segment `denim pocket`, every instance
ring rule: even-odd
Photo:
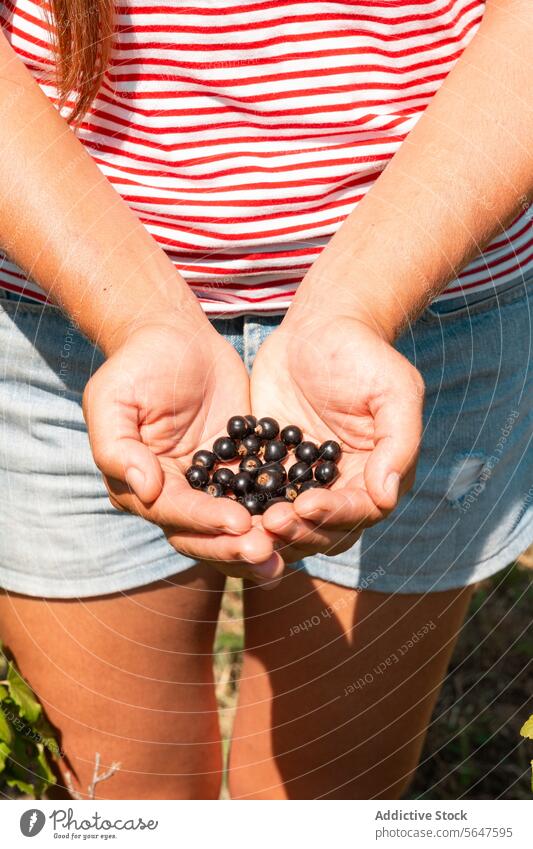
[[[509,284],[470,296],[466,295],[446,301],[436,301],[427,307],[422,319],[443,322],[460,317],[470,318],[492,309],[498,310],[507,304],[528,296],[528,290],[533,282],[533,276],[525,279],[521,277],[513,281]]]

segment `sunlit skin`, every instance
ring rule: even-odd
[[[337,322],[295,327],[287,321],[265,341],[255,361],[252,378],[252,406],[260,413],[267,411],[282,422],[295,422],[303,429],[305,438],[318,443],[334,438],[342,445],[343,453],[339,464],[340,476],[331,488],[315,489],[299,496],[293,504],[276,504],[263,515],[263,525],[287,543],[280,551],[289,562],[319,551],[335,554],[350,548],[366,526],[376,522],[396,505],[401,477],[403,489],[412,483],[420,438],[423,384],[418,372],[373,330],[360,322],[346,318]],[[270,378],[274,372],[278,376],[275,382]]]
[[[108,359],[86,386],[84,409],[92,449],[115,507],[138,513],[161,526],[173,546],[202,563],[176,576],[129,591],[87,599],[43,599],[0,591],[1,633],[61,734],[77,774],[74,787],[86,793],[96,750],[123,764],[119,773],[100,787],[104,798],[218,798],[221,758],[211,653],[226,573],[249,578],[273,593],[245,585],[246,646],[232,752],[231,787],[236,798],[399,798],[416,766],[431,712],[473,588],[414,595],[355,590],[290,569],[280,581],[283,565],[309,553],[344,551],[366,527],[387,515],[412,484],[420,442],[423,389],[420,375],[393,347],[395,340],[475,255],[524,210],[533,193],[533,107],[530,75],[533,16],[532,0],[488,0],[481,27],[394,158],[309,269],[282,324],[263,344],[249,378],[237,354],[215,331],[172,262],[110,184],[0,33],[0,182],[0,241],[9,255],[71,318]],[[300,426],[314,443],[331,437],[342,443],[341,474],[330,491],[313,491],[252,518],[242,506],[193,491],[183,477],[194,450],[210,447],[231,415],[251,412]],[[430,620],[439,625],[378,683],[379,692],[364,689],[361,722],[350,699],[337,698],[332,714],[330,698],[396,650],[397,643]],[[295,622],[304,621],[329,606],[338,611],[326,624],[286,643],[280,664],[279,642]]]
[[[526,61],[533,30],[533,14],[529,0],[491,0],[477,34],[402,147],[363,201],[347,218],[307,274],[282,325],[257,356],[250,394],[242,367],[223,341],[218,341],[188,287],[146,229],[109,184],[4,39],[0,37],[1,86],[4,108],[0,173],[5,191],[0,227],[10,254],[78,322],[82,331],[112,358],[88,387],[85,406],[93,452],[108,458],[112,452],[106,427],[93,432],[92,404],[102,420],[122,415],[115,428],[139,443],[134,453],[145,482],[144,498],[153,499],[163,466],[170,477],[177,471],[176,486],[184,467],[167,453],[164,465],[141,446],[150,431],[132,424],[144,420],[127,381],[118,377],[115,356],[142,385],[144,360],[153,360],[148,372],[161,374],[156,387],[150,380],[150,416],[166,425],[177,400],[184,405],[167,444],[176,446],[182,460],[222,431],[225,417],[252,409],[304,427],[312,440],[334,435],[346,443],[341,475],[331,494],[308,493],[295,508],[275,507],[258,526],[280,534],[250,534],[248,525],[241,525],[252,559],[265,563],[265,575],[278,578],[282,562],[272,555],[274,544],[289,560],[299,552],[285,546],[312,529],[301,522],[289,530],[285,521],[292,509],[321,527],[305,540],[308,552],[352,543],[366,523],[379,520],[411,482],[419,435],[421,406],[420,377],[389,347],[404,326],[419,314],[452,276],[522,209],[533,183],[533,114]],[[214,535],[212,527],[185,529],[179,498],[165,513],[165,533],[192,556],[223,563],[232,549],[224,534]],[[185,356],[169,350],[166,384],[161,364],[165,349],[145,342],[158,326],[171,328],[179,347],[192,338],[210,340]],[[115,503],[148,514],[130,494],[123,457],[116,468]],[[402,423],[394,429],[394,453],[386,464],[393,406],[398,406],[397,387],[402,387]],[[233,514],[236,522],[248,522],[236,505],[214,506],[214,517]],[[225,377],[223,412],[208,409],[222,391],[214,385],[216,374]],[[384,491],[384,474],[399,474],[399,487]],[[174,368],[189,394],[176,397]],[[222,366],[205,361],[206,350],[221,358]],[[140,324],[155,328],[138,333]],[[505,166],[498,165],[505,149]],[[364,382],[373,373],[374,385]]]
[[[197,331],[179,332],[169,326],[146,326],[131,334],[89,381],[84,394],[84,407],[95,459],[102,473],[114,507],[137,513],[162,527],[168,539],[180,552],[209,561],[216,558],[223,573],[239,577],[245,574],[263,583],[261,568],[270,578],[282,569],[281,557],[274,553],[272,539],[259,528],[253,528],[250,516],[243,506],[228,499],[214,499],[206,493],[192,489],[185,479],[185,472],[191,463],[193,454],[200,448],[210,448],[217,437],[226,434],[226,424],[236,406],[245,412],[249,409],[248,378],[243,364],[233,347],[208,325],[201,325]],[[159,364],[154,368],[152,356],[156,350]]]

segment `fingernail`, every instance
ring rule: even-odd
[[[125,475],[126,481],[129,486],[137,496],[141,498],[145,483],[145,474],[139,469],[133,466],[128,468]]]
[[[398,473],[392,471],[387,477],[385,481],[384,488],[387,494],[397,497],[399,488],[400,481],[400,477]]]
[[[328,511],[321,508],[317,508],[306,511],[300,513],[301,517],[316,524],[320,524],[326,520],[328,516]]]
[[[271,559],[263,564],[255,564],[251,570],[250,570],[253,576],[259,579],[272,578],[275,571],[276,565],[272,563]]]
[[[224,525],[220,527],[220,531],[229,535],[239,536],[243,534],[243,531],[237,529],[231,526],[227,525]]]

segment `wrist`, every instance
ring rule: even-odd
[[[418,281],[414,274],[410,278],[376,259],[367,261],[361,256],[354,258],[326,253],[327,247],[301,282],[287,316],[288,322],[296,321],[298,325],[315,326],[341,318],[350,318],[362,322],[391,344],[417,319],[442,288],[426,280]]]
[[[344,287],[335,287],[330,274],[326,280],[314,275],[303,280],[284,319],[284,325],[287,330],[292,324],[299,335],[304,327],[307,332],[320,332],[319,328],[339,321],[350,320],[362,324],[371,329],[381,338],[391,344],[398,338],[407,322],[403,321],[404,313],[397,309],[391,309],[383,297],[367,297],[367,280],[360,290],[353,281],[349,291]]]
[[[163,266],[150,273],[138,274],[134,281],[129,276],[121,280],[117,274],[113,274],[111,282],[102,282],[100,275],[88,286],[79,288],[87,294],[80,300],[75,287],[64,294],[56,290],[55,299],[59,305],[74,321],[83,333],[109,357],[138,329],[148,326],[164,326],[177,329],[185,335],[196,333],[201,329],[212,327],[193,292],[172,266],[170,270]]]
[[[191,305],[178,306],[170,301],[149,309],[141,308],[137,314],[118,317],[111,325],[107,325],[97,337],[95,341],[107,358],[127,343],[131,336],[139,331],[154,328],[179,333],[180,337],[186,338],[201,337],[206,331],[213,332],[213,327],[201,309]]]

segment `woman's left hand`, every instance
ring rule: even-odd
[[[273,505],[262,517],[264,528],[277,537],[276,548],[288,563],[318,552],[335,555],[352,547],[364,529],[385,517],[396,505],[400,496],[413,485],[422,427],[423,381],[418,371],[383,338],[383,334],[359,319],[339,315],[313,316],[305,322],[295,306],[289,312],[279,328],[266,339],[256,357],[251,378],[252,409],[256,416],[269,415],[277,419],[281,425],[294,424],[302,428],[305,438],[317,443],[333,438],[341,444],[340,476],[330,489],[313,489],[299,496],[295,502]]]

